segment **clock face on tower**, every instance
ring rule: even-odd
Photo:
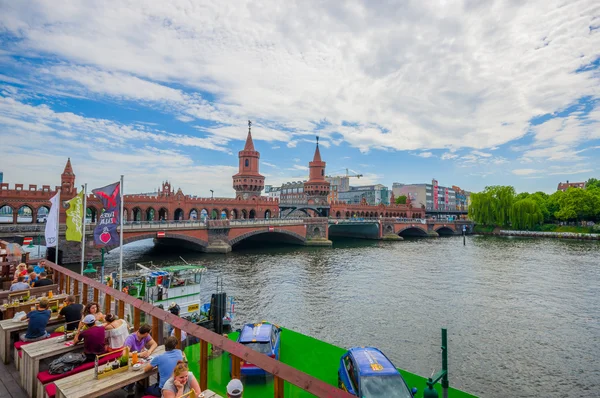
[[[243,195],[243,199],[248,199],[249,195],[248,193],[244,193]]]

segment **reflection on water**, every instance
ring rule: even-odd
[[[441,368],[440,327],[448,327],[450,380],[452,386],[486,397],[527,396],[598,396],[600,373],[600,272],[598,265],[600,244],[596,242],[479,237],[467,237],[467,245],[463,246],[462,237],[405,240],[401,242],[359,241],[335,241],[333,249],[290,246],[268,247],[245,247],[226,255],[211,255],[174,249],[156,250],[149,240],[126,245],[124,255],[126,265],[152,260],[156,265],[177,262],[180,255],[188,261],[197,261],[207,266],[205,298],[213,291],[217,276],[224,276],[226,292],[237,297],[237,322],[267,319],[341,346],[372,345],[379,347],[400,367],[427,376]],[[107,256],[107,265],[116,266],[119,255],[117,249]]]

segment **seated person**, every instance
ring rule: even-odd
[[[139,329],[139,330],[129,335],[126,339],[124,345],[129,347],[131,352],[133,351],[137,351],[140,358],[145,358],[151,355],[153,351],[157,348],[157,344],[150,335],[151,327],[147,324],[142,324]]]
[[[89,314],[84,317],[82,323],[88,327],[84,330],[79,332],[75,335],[74,342],[76,344],[83,339],[84,345],[84,353],[86,356],[86,362],[96,361],[95,360],[96,355],[105,354],[105,331],[103,326],[96,326],[96,319],[93,315]]]
[[[40,274],[46,271],[46,262],[45,260],[41,260],[38,265],[35,265],[34,268],[34,272],[39,275]]]
[[[24,263],[20,263],[15,270],[14,274],[14,278],[13,282],[16,282],[19,276],[23,276],[27,275],[27,265]]]
[[[91,302],[86,305],[86,306],[84,310],[84,316],[88,315],[89,314],[94,315],[95,319],[96,317],[97,324],[101,324],[104,320],[104,316],[102,312],[99,310],[99,306],[97,302]]]
[[[48,301],[46,298],[42,298],[37,305],[37,309],[30,312],[20,319],[23,321],[28,320],[29,322],[26,333],[20,337],[21,341],[35,341],[49,337],[51,335],[46,331],[46,327],[51,316],[51,312],[48,308]]]
[[[58,318],[64,317],[66,325],[66,331],[68,332],[77,330],[78,323],[81,319],[83,310],[83,305],[76,302],[75,296],[70,295],[64,299],[64,306],[59,312]],[[64,330],[59,330],[60,328],[54,330],[59,332]]]
[[[35,272],[31,272],[29,275],[28,281],[27,281],[32,288],[34,284],[38,279],[38,275]]]
[[[105,331],[105,335],[108,343],[107,346],[107,351],[113,351],[122,348],[124,345],[125,341],[129,334],[128,325],[126,321],[119,319],[116,315],[112,314],[107,314],[105,317],[106,323],[103,324]]]
[[[49,286],[50,285],[54,284],[54,283],[50,276],[45,272],[41,272],[38,279],[34,282],[33,287]]]
[[[17,282],[12,284],[9,289],[11,291],[17,291],[26,290],[30,288],[29,284],[25,282],[25,278],[24,276],[20,276],[17,278]]]
[[[162,391],[162,397],[167,398],[175,398],[180,397],[193,389],[197,397],[201,392],[201,390],[198,382],[192,372],[189,371],[187,363],[180,361],[175,366],[172,376],[165,382]]]
[[[159,375],[157,383],[148,387],[146,390],[146,394],[152,395],[157,397],[161,397],[161,391],[165,383],[171,376],[178,362],[183,360],[183,354],[181,350],[177,349],[178,343],[177,338],[173,337],[168,337],[165,343],[165,353],[154,357],[150,363],[145,366],[144,371],[148,372],[157,366]]]

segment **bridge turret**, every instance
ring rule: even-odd
[[[325,178],[325,172],[326,162],[322,161],[317,136],[317,141],[313,161],[309,162],[309,180],[304,183],[304,191],[307,196],[309,204],[318,204],[327,205],[327,197],[330,191],[330,183]]]
[[[239,172],[233,176],[233,187],[236,191],[236,199],[249,199],[253,197],[260,197],[261,193],[264,188],[264,177],[259,172],[259,165],[260,153],[255,150],[251,133],[251,121],[248,121],[248,133],[244,149],[238,153],[239,163]]]

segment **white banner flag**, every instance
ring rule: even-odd
[[[47,217],[45,229],[45,238],[47,247],[53,247],[57,246],[58,234],[58,228],[60,203],[59,202],[60,193],[58,193],[50,199],[51,207]]]

